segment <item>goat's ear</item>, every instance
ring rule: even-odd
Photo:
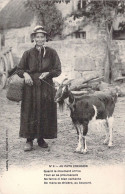
[[[55,87],[59,87],[61,85],[56,81],[54,80]]]
[[[71,84],[71,83],[73,79],[71,79],[66,83],[70,88]]]
[[[65,84],[66,88],[69,89],[71,85],[71,83],[67,83],[69,84]]]
[[[62,88],[65,87],[67,88],[69,86],[66,84],[62,84]]]
[[[66,86],[67,85],[69,87],[71,86],[71,82],[73,79],[70,79],[70,80],[66,79],[63,81],[63,86]],[[68,81],[67,81],[68,80]]]
[[[71,82],[69,82],[68,85],[69,88],[71,86]]]
[[[70,86],[66,84],[66,88],[68,91]]]

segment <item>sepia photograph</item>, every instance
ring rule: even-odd
[[[125,114],[125,0],[0,0],[0,194],[91,194],[125,194]]]

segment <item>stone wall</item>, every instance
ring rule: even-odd
[[[22,44],[26,44],[30,43],[30,38],[29,34],[31,33],[32,29],[32,27],[30,26],[27,27],[14,29],[11,29],[7,30],[4,32],[5,36],[5,47],[12,47],[13,51],[13,53],[16,53],[17,51],[18,45]]]
[[[86,73],[93,72],[97,72],[100,76],[104,74],[104,63],[106,52],[106,44],[104,38],[105,37],[98,36],[98,38],[93,39],[89,39],[92,37],[88,37],[88,39],[71,39],[56,41],[51,41],[45,44],[55,49],[58,53],[62,63],[62,77],[66,77],[73,78],[81,77]],[[12,47],[12,50],[14,58],[15,65],[17,65],[24,51],[34,46],[34,45],[35,44],[30,42],[30,35],[29,37],[32,28],[30,27],[25,27],[27,28],[16,29],[12,29],[5,32],[6,41],[5,42],[5,46],[8,47],[6,46]],[[123,40],[113,40],[112,43],[112,49],[117,53],[118,57],[116,57],[115,62],[116,65],[119,66],[122,64],[121,68],[124,73],[125,73],[125,59],[124,55],[125,51],[125,41]]]
[[[102,40],[87,40],[78,39],[74,40],[67,40],[57,41],[53,41],[46,43],[46,45],[56,50],[60,58],[62,65],[62,73],[61,77],[65,77],[74,78],[81,77],[85,74],[83,73],[95,72],[99,75],[102,76],[103,74],[104,66],[103,64],[105,56],[105,50],[106,52],[105,46],[105,42]],[[23,43],[17,44],[17,47],[13,49],[13,54],[17,64],[24,51],[34,46],[34,43],[30,43],[24,44],[25,43]]]
[[[80,40],[67,40],[55,42],[49,42],[48,45],[56,49],[60,57],[62,64],[63,75],[69,77],[69,78],[73,78],[82,77],[85,72],[88,73],[94,71],[92,72],[97,72],[98,75],[103,75],[103,71],[104,69],[103,65],[105,56],[105,50],[106,52],[105,46],[105,42],[101,40],[82,40],[78,39]]]

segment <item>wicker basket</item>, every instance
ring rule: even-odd
[[[24,85],[24,78],[20,78],[17,74],[14,74],[11,78],[10,76],[8,87],[6,96],[9,100],[18,102],[22,100],[22,97]]]

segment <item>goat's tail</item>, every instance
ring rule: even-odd
[[[117,89],[115,93],[112,93],[112,97],[115,104],[116,103],[118,98],[118,92]]]
[[[115,88],[115,91],[112,91],[111,94],[114,101],[114,103],[116,103],[119,95],[120,93],[120,89],[117,85]]]
[[[116,93],[113,97],[114,103],[116,103],[118,98],[118,93]]]

